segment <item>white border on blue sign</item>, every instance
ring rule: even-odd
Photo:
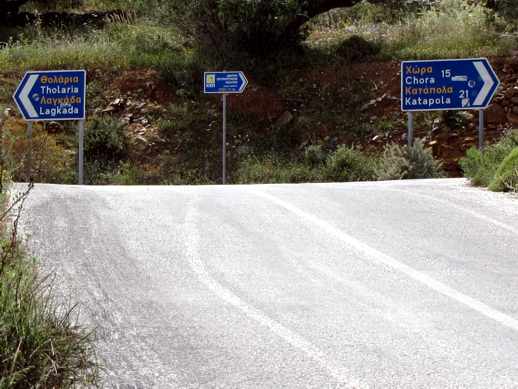
[[[497,80],[497,84],[495,89],[495,93],[501,85],[501,83],[496,73],[492,67],[490,61],[485,57],[481,57],[479,58],[466,58],[452,59],[416,60],[402,61],[401,63],[400,98],[400,107],[402,112],[419,112],[442,111],[447,111],[456,110],[460,111],[469,110],[483,110],[488,108],[491,102],[491,101],[484,106],[476,107],[468,107],[460,109],[445,108],[427,109],[403,109],[403,65],[411,63],[432,62],[474,61],[486,61],[489,63],[492,70]]]
[[[206,71],[205,73],[204,71],[203,89],[203,93],[206,94],[243,94],[248,84],[248,80],[245,75],[243,71]],[[241,91],[236,91],[222,92],[218,91],[214,92],[207,92],[206,89],[206,75],[209,74],[226,74],[228,73],[239,73],[241,76],[243,80],[243,86],[241,87]]]
[[[86,120],[86,102],[87,80],[87,71],[84,69],[80,69],[76,70],[49,70],[39,71],[33,70],[25,72],[22,81],[27,76],[33,74],[61,73],[72,72],[80,72],[84,73],[84,78],[85,84],[83,96],[83,118],[74,118],[72,119],[68,118],[46,119],[27,119],[23,118],[24,121],[29,122],[34,122],[45,121],[49,122],[54,121],[82,121]],[[12,96],[13,99],[20,113],[24,116],[23,111],[19,105],[16,96],[21,86],[21,81]]]

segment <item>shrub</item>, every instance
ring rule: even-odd
[[[237,172],[235,182],[241,184],[285,183],[298,183],[322,181],[322,178],[318,171],[302,163],[292,162],[286,162],[270,156],[261,158],[253,157],[248,158],[240,163]]]
[[[99,185],[112,183],[107,177],[117,174],[117,170],[121,161],[126,159],[128,155],[128,141],[125,132],[125,124],[109,116],[104,116],[95,118],[89,122],[85,134],[85,175],[89,184]]]
[[[499,0],[497,3],[497,9],[498,13],[507,19],[512,22],[516,22],[516,20],[518,17],[518,5],[516,1],[517,0]]]
[[[17,181],[29,181],[29,175],[35,182],[56,183],[72,183],[75,177],[74,168],[74,161],[73,154],[62,145],[57,142],[55,138],[43,130],[38,126],[34,126],[32,141],[28,139],[26,133],[25,125],[13,119],[9,119],[5,124],[3,128],[3,163],[6,170],[9,171],[13,179]]]
[[[126,157],[127,153],[127,139],[124,131],[125,124],[110,116],[95,118],[89,122],[85,135],[85,153],[90,158],[98,160],[113,162],[117,162]]]
[[[328,156],[324,170],[325,177],[329,180],[341,182],[356,181],[365,181],[374,179],[375,175],[375,160],[367,156],[360,151],[352,147],[340,146],[335,152]]]
[[[498,143],[489,146],[482,152],[474,148],[470,148],[467,152],[466,157],[460,160],[460,165],[466,177],[470,179],[473,185],[480,186],[489,186],[493,180],[498,169],[502,162],[511,152],[514,148],[518,146],[518,131],[507,133]]]
[[[372,56],[376,55],[380,52],[380,48],[376,43],[372,43],[361,37],[357,35],[354,35],[347,39],[339,46],[337,50],[337,54],[345,59],[350,62],[360,62],[365,59]]]
[[[498,168],[493,179],[489,185],[489,189],[493,191],[518,191],[518,147],[515,147],[510,153],[502,162]]]
[[[325,161],[327,156],[321,145],[309,145],[304,151],[304,162],[308,165],[314,167],[322,165]]]
[[[413,146],[409,147],[392,144],[385,147],[380,163],[376,170],[376,175],[379,180],[417,179],[425,178],[434,178],[442,176],[441,168],[442,166],[441,162],[435,160],[430,149],[426,149],[420,140],[416,140]]]
[[[388,28],[388,34],[384,40],[386,43],[385,48],[389,56],[397,58],[435,58],[452,56],[456,57],[482,55],[494,55],[505,54],[514,44],[512,40],[502,37],[496,30],[495,23],[491,21],[494,14],[479,2],[463,0],[442,0],[430,9],[423,12],[417,18],[415,14],[410,14],[401,24]]]

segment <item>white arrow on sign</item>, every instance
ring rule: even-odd
[[[244,91],[248,84],[248,81],[246,77],[243,72],[239,72],[239,76],[241,79],[243,83],[239,91],[241,94]]]
[[[34,86],[39,78],[39,74],[33,74],[29,76],[27,81],[20,94],[20,100],[23,106],[31,118],[37,118],[38,115],[29,97],[31,91]]]
[[[474,106],[482,105],[490,92],[492,88],[495,83],[493,79],[485,67],[483,62],[479,61],[473,63],[475,67],[479,73],[481,77],[484,82],[484,84],[481,90],[477,96],[474,102]]]

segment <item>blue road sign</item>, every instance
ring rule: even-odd
[[[463,110],[474,109],[478,110],[487,108],[495,94],[500,82],[495,72],[486,58],[470,59],[435,60],[425,61],[406,61],[401,63],[401,107],[403,111]]]
[[[13,97],[23,117],[26,121],[48,121],[81,120],[85,120],[86,80],[86,71],[82,70],[74,71],[31,71],[26,73],[15,92]]]
[[[239,94],[243,92],[247,86],[248,82],[243,72],[239,71],[232,72],[204,72],[204,94]]]

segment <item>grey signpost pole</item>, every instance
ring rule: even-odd
[[[80,120],[78,126],[78,184],[83,186],[84,182],[84,130],[85,124],[84,120]]]
[[[485,111],[483,110],[479,110],[479,150],[483,150],[484,149],[485,137]]]
[[[414,119],[413,112],[408,112],[408,132],[407,137],[408,145],[410,148],[413,144],[414,128]]]
[[[245,89],[248,83],[248,81],[242,71],[235,72],[237,71],[227,72],[225,71],[221,72],[204,72],[204,84],[203,89],[205,94],[222,94],[222,179],[222,184],[226,186],[227,180],[227,174],[226,170],[227,165],[226,150],[227,126],[227,95],[232,94],[241,94]]]
[[[223,93],[222,97],[223,107],[223,119],[222,142],[222,184],[225,185],[226,183],[226,133],[227,119],[226,115],[227,107],[227,95]]]
[[[32,179],[32,152],[33,144],[32,140],[33,132],[33,122],[28,120],[27,124],[27,128],[28,148],[27,159],[28,161],[27,170],[26,174],[29,181]]]

